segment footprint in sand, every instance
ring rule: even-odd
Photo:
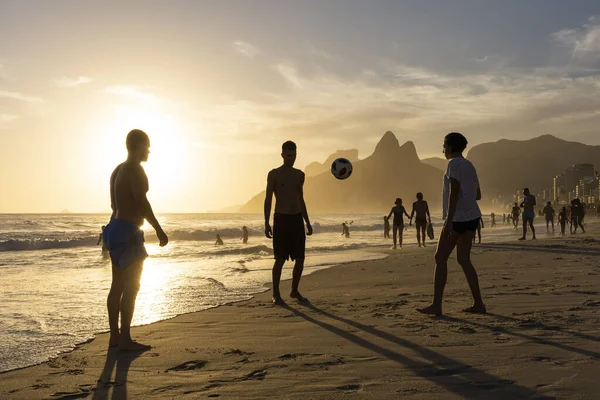
[[[356,391],[360,389],[361,387],[361,385],[355,384],[349,384],[351,385],[347,385],[336,387],[336,389],[346,391]]]
[[[189,361],[181,364],[174,367],[169,368],[164,372],[175,371],[189,371],[198,369],[204,367],[207,363],[207,361],[201,360],[192,360],[194,361]]]

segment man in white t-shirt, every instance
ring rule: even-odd
[[[486,308],[483,302],[479,286],[477,274],[471,262],[470,257],[472,242],[475,232],[480,223],[481,215],[477,202],[481,197],[480,187],[476,171],[472,163],[464,158],[462,154],[467,145],[467,140],[463,135],[457,132],[453,132],[445,136],[444,143],[444,153],[449,162],[444,178],[443,197],[443,216],[445,223],[439,239],[435,257],[436,266],[434,277],[434,298],[431,305],[417,310],[422,313],[433,315],[442,315],[442,300],[447,278],[447,260],[456,246],[457,250],[457,259],[464,272],[471,290],[474,301],[473,305],[462,311],[473,313],[486,313]]]

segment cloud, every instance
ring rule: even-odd
[[[486,62],[489,58],[489,56],[487,55],[482,58],[477,58],[476,56],[475,61],[478,62]]]
[[[21,93],[17,92],[2,90],[0,90],[0,98],[4,98],[14,100],[26,102],[31,103],[40,103],[44,101],[43,99],[37,97],[25,95]]]
[[[90,83],[92,80],[92,78],[84,76],[79,76],[74,78],[66,77],[62,77],[54,80],[53,83],[56,86],[64,88],[69,88],[78,86],[84,84]]]
[[[285,80],[293,86],[300,89],[303,85],[302,80],[299,76],[297,71],[295,67],[288,65],[284,63],[277,63],[274,67]]]
[[[134,86],[120,85],[106,87],[104,90],[107,93],[113,94],[133,99],[139,100],[148,105],[155,105],[161,102],[161,99],[152,93],[144,91]]]
[[[590,17],[589,23],[585,24],[578,28],[572,29],[564,29],[552,34],[552,39],[560,46],[568,48],[571,52],[571,59],[583,63],[595,63],[600,62],[600,21],[594,17]]]
[[[242,55],[250,58],[254,58],[254,57],[262,52],[259,48],[247,42],[241,41],[234,41],[233,46],[236,51]]]

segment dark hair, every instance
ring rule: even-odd
[[[549,207],[551,205],[551,201],[548,201],[547,204]]]
[[[134,150],[141,145],[149,145],[150,141],[148,135],[144,131],[137,129],[132,129],[128,134],[126,140],[126,146],[128,151]]]
[[[297,146],[296,145],[293,141],[290,140],[285,142],[282,145],[282,152],[289,151],[295,151],[297,150]]]
[[[396,198],[395,203],[395,204],[402,203],[402,199],[400,198]]]
[[[422,199],[423,195],[421,192],[420,193],[419,191],[416,195],[417,198],[421,197]]]
[[[529,191],[529,188],[525,187],[527,188],[522,189],[525,191]]]
[[[445,136],[444,140],[447,146],[451,147],[451,152],[462,152],[467,146],[468,142],[466,138],[462,134],[458,132],[451,132]]]

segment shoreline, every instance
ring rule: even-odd
[[[469,301],[468,289],[456,261],[451,259],[443,318],[423,317],[413,310],[431,300],[434,246],[385,251],[387,259],[353,262],[315,271],[302,279],[303,294],[313,301],[308,306],[289,301],[287,307],[272,306],[267,291],[255,294],[251,299],[189,313],[134,328],[133,336],[154,346],[149,352],[134,356],[106,351],[107,333],[48,362],[2,373],[0,392],[10,399],[38,397],[77,398],[128,394],[141,398],[220,395],[224,398],[263,398],[280,389],[283,398],[335,398],[359,394],[367,398],[394,398],[408,394],[421,398],[532,398],[592,398],[595,392],[592,375],[600,371],[600,336],[596,311],[600,270],[596,271],[600,245],[597,233],[523,243],[486,243],[472,248],[489,314],[482,316],[465,315],[457,311]],[[287,294],[288,281],[282,283],[282,292]],[[116,362],[108,373],[107,363]]]
[[[220,304],[208,306],[203,309],[185,312],[163,319],[144,324],[136,325],[132,325],[132,330],[139,327],[150,326],[159,323],[171,320],[180,316],[203,312],[209,310],[251,300],[256,296],[270,290],[271,283],[267,282],[263,286],[261,290],[251,293],[248,298],[230,301]],[[15,368],[0,371],[0,375],[42,365],[51,362],[63,355],[71,353],[79,348],[96,340],[98,336],[107,334],[111,331],[107,331],[93,332],[91,337],[81,342],[74,344],[72,348],[60,352],[54,356],[37,363]],[[319,271],[337,267],[357,262],[365,262],[365,260],[350,260],[332,264],[320,264],[313,267],[318,268],[307,273],[303,274],[303,278],[311,275]],[[366,253],[372,253],[378,256],[386,256],[379,258],[372,258],[376,260],[384,259],[388,257],[385,253],[381,252],[380,246],[373,246],[362,249],[357,249],[352,251],[358,251]],[[281,283],[289,282],[292,278],[281,279]]]

